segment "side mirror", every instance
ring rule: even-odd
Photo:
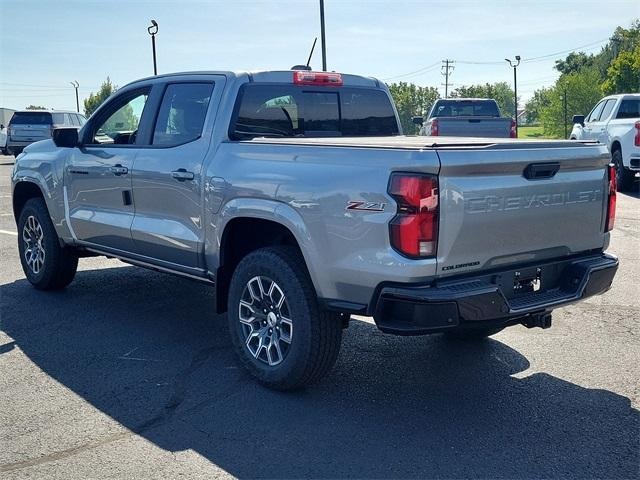
[[[0,124],[0,130],[3,130],[5,128],[4,124]]]
[[[423,117],[421,116],[413,116],[412,119],[412,121],[414,124],[422,126],[423,124]]]
[[[572,119],[572,123],[575,124],[579,124],[584,127],[585,116],[583,115],[574,115]]]
[[[54,142],[57,147],[73,148],[79,145],[79,141],[78,130],[75,128],[55,128],[52,134],[52,138]]]

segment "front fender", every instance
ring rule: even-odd
[[[16,189],[23,182],[29,182],[36,185],[41,191],[56,231],[59,237],[65,239],[71,238],[65,219],[64,194],[64,155],[61,150],[54,147],[52,141],[48,140],[29,145],[16,161],[12,174],[12,198],[15,199]]]
[[[224,204],[215,217],[210,213],[206,214],[211,217],[207,219],[205,237],[205,257],[208,270],[214,273],[220,264],[220,247],[225,229],[231,220],[238,218],[251,218],[267,220],[281,224],[289,230],[297,241],[303,256],[312,281],[318,295],[322,296],[321,286],[323,282],[321,270],[314,267],[319,264],[318,250],[303,219],[297,211],[288,205],[274,200],[254,198],[235,198]],[[261,232],[256,232],[257,236]]]

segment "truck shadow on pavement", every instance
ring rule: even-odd
[[[533,373],[521,379],[511,376],[530,367],[526,357],[496,339],[476,344],[451,343],[440,336],[403,338],[384,335],[366,322],[354,321],[345,333],[340,358],[332,374],[319,384],[301,392],[285,394],[265,390],[239,369],[229,344],[225,317],[213,315],[213,289],[193,282],[130,267],[79,272],[73,284],[62,293],[37,292],[24,280],[1,286],[2,327],[24,353],[47,374],[126,427],[164,449],[174,451],[192,449],[232,475],[243,478],[430,478],[435,477],[478,478],[585,477],[630,478],[638,475],[640,417],[627,398],[608,391],[587,389],[544,373]],[[65,452],[51,452],[56,459],[65,458]]]

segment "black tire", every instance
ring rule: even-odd
[[[243,366],[266,387],[278,390],[293,390],[315,383],[330,371],[338,356],[342,334],[342,324],[339,314],[324,311],[319,308],[316,294],[301,256],[295,248],[278,246],[259,249],[247,255],[235,269],[230,284],[228,302],[228,314],[229,330],[235,350]],[[251,281],[254,289],[262,289],[256,283],[256,277],[265,290],[270,289],[273,293],[259,300],[252,296]],[[260,341],[259,331],[272,336],[270,325],[275,325],[272,330],[280,337],[268,337],[269,343]],[[271,365],[272,353],[274,357],[282,357],[279,363]],[[258,341],[258,345],[245,342],[253,334],[252,341]],[[255,319],[251,326],[246,323],[251,317]],[[278,302],[282,297],[277,293],[276,287],[286,300]],[[276,342],[280,345],[276,351],[272,350]],[[277,315],[279,323],[270,314]],[[277,286],[271,288],[270,280]],[[282,309],[274,304],[282,303]],[[240,322],[241,314],[246,322]],[[289,343],[283,342],[288,335]],[[287,324],[283,321],[288,314]],[[252,305],[247,307],[248,299]]]
[[[26,202],[20,213],[18,223],[18,249],[23,270],[28,280],[35,288],[43,290],[55,290],[65,288],[73,279],[77,269],[78,257],[72,249],[61,247],[46,205],[42,198],[32,198]],[[29,232],[35,230],[27,224],[31,221],[31,225],[35,224],[29,219],[35,219],[41,230],[42,236],[39,242],[32,239]],[[27,252],[29,245],[34,246],[42,255],[42,262],[38,269],[34,266],[39,263],[34,260],[30,263],[28,259],[33,259],[33,254]],[[28,243],[26,238],[30,239]]]
[[[486,327],[474,328],[468,327],[470,328],[460,328],[445,332],[445,337],[453,340],[464,341],[479,341],[487,338],[502,331],[505,327]]]
[[[631,190],[633,186],[634,180],[632,172],[624,167],[621,150],[615,150],[612,155],[612,162],[615,166],[616,170],[616,175],[617,189],[620,191],[626,191]]]

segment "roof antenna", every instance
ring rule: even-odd
[[[296,65],[292,67],[292,70],[302,70],[311,71],[310,63],[315,47],[317,41],[317,37],[315,37],[309,56],[306,65]]]
[[[306,65],[310,70],[310,65],[309,65],[314,51],[317,40],[317,37],[315,37]]]

